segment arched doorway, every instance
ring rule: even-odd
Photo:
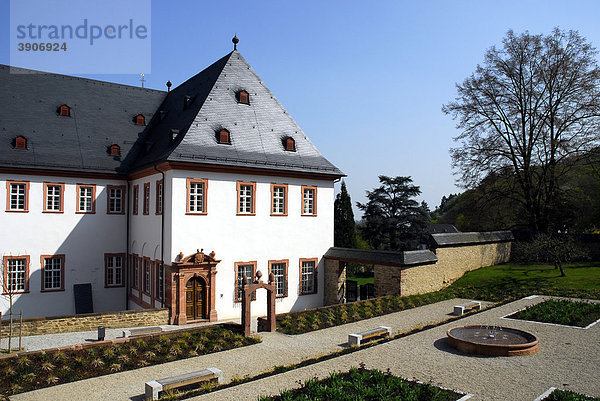
[[[207,288],[204,280],[200,277],[191,277],[186,286],[185,292],[186,306],[186,317],[188,321],[202,319],[206,319],[206,305],[207,293],[206,295]]]

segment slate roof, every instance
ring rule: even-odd
[[[471,244],[476,244],[496,242],[503,242],[512,241],[514,238],[512,232],[508,231],[495,231],[491,232],[468,232],[431,234],[432,240],[435,247],[453,246]]]
[[[330,259],[351,262],[396,266],[410,266],[420,264],[429,264],[436,263],[438,259],[433,252],[426,250],[407,251],[401,252],[377,250],[368,250],[334,247],[330,247],[323,257]]]
[[[300,128],[238,51],[235,50],[170,92],[159,109],[165,117],[161,120],[155,118],[143,141],[136,150],[132,169],[137,170],[151,165],[157,161],[189,162],[194,163],[314,173],[340,177],[343,173],[322,156]],[[218,143],[216,133],[223,128],[230,132],[231,145]],[[296,152],[286,151],[282,141],[286,136],[295,139]],[[242,90],[249,92],[250,105],[239,103],[235,94]],[[168,140],[172,129],[179,131],[177,139],[170,145]],[[191,105],[184,111],[184,99],[188,95],[191,99]]]
[[[0,148],[0,167],[14,167],[121,173],[133,172],[164,161],[311,173],[332,178],[342,177],[343,173],[323,157],[238,51],[235,50],[169,92],[160,91],[50,73],[18,69],[27,74],[11,74],[8,66],[0,66],[0,86],[4,89],[0,95],[0,130],[2,137]],[[19,134],[28,138],[28,150],[13,149],[12,142]],[[223,128],[230,132],[231,145],[217,143],[216,132]],[[250,105],[238,103],[235,94],[243,89],[250,93]],[[295,139],[296,152],[286,151],[282,141],[286,136]],[[111,144],[119,144],[122,157],[116,158],[109,156],[107,149]],[[71,107],[72,117],[58,116],[57,109],[63,103]],[[132,118],[141,112],[146,118],[147,127],[135,125]],[[184,98],[189,96],[190,101],[184,110]],[[172,130],[178,133],[171,143],[170,138]]]
[[[133,116],[142,113],[148,122],[165,97],[167,92],[57,74],[35,71],[0,65],[0,167],[16,167],[116,173],[122,162],[121,158],[109,156],[107,149],[113,143],[120,146],[122,155],[126,155],[145,127],[133,124]],[[21,135],[27,138],[28,150],[14,149],[12,143],[15,137]],[[56,109],[64,103],[71,108],[71,117],[59,116]]]

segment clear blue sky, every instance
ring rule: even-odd
[[[432,209],[439,204],[440,196],[461,191],[454,184],[448,151],[457,133],[454,120],[440,112],[441,106],[456,96],[455,84],[468,76],[482,60],[486,48],[500,44],[508,28],[517,32],[548,33],[555,27],[577,30],[595,46],[600,46],[600,1],[590,1],[343,1],[169,1],[153,0],[152,5],[152,56],[151,73],[146,72],[146,87],[164,89],[168,79],[176,86],[230,51],[234,33],[240,38],[240,51],[324,155],[348,175],[346,182],[353,201],[365,202],[364,192],[378,185],[378,174],[411,176]],[[0,63],[9,64],[9,1],[0,0],[2,27],[0,42]],[[134,85],[140,84],[138,75],[89,75],[93,78]]]

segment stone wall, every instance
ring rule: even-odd
[[[143,326],[152,326],[169,324],[169,312],[168,308],[154,309],[134,310],[106,313],[96,313],[64,316],[35,318],[23,319],[22,336],[80,331],[90,331],[97,330],[97,326],[104,326],[107,328],[119,328]],[[1,333],[2,337],[8,336],[9,324],[7,316],[2,316],[2,320]],[[18,316],[13,318],[13,336],[18,336],[19,332],[19,325]]]
[[[339,262],[336,260],[328,259],[324,259],[325,263],[324,282],[325,280],[324,305],[340,304],[340,295],[346,280],[346,268],[340,268],[339,265],[345,262]]]
[[[390,295],[398,295],[396,294],[405,295],[404,291],[406,279],[406,268],[398,266],[394,266],[374,265],[374,273],[375,297]]]
[[[425,293],[439,290],[449,285],[469,271],[483,267],[508,262],[510,257],[511,242],[496,242],[498,243],[474,244],[463,244],[455,246],[441,247],[434,250],[438,259],[437,263],[408,266],[390,266],[374,265],[376,296],[392,295],[396,294],[407,295]]]

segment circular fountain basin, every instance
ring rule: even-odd
[[[451,328],[447,333],[448,341],[450,346],[464,353],[492,356],[519,356],[530,355],[538,351],[538,346],[539,340],[535,335],[521,330],[497,326],[474,325]]]

